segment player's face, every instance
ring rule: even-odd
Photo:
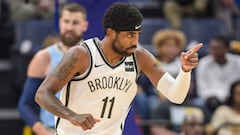
[[[125,32],[121,32],[117,33],[115,38],[113,42],[113,50],[117,53],[123,56],[131,56],[129,55],[133,54],[137,47],[140,33],[140,31],[129,31]]]
[[[62,12],[62,16],[61,16],[59,24],[60,24],[60,31],[61,39],[64,45],[71,47],[72,46],[76,45],[82,38],[83,34],[87,29],[88,24],[85,18],[86,18],[85,15],[80,12],[71,12],[66,10]]]

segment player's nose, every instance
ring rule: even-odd
[[[74,30],[74,25],[70,23],[66,26],[66,28],[69,32],[70,31]]]

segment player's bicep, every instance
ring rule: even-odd
[[[62,89],[63,86],[73,78],[73,76],[79,72],[79,67],[81,67],[81,64],[79,63],[79,59],[81,59],[81,55],[79,55],[79,53],[77,49],[69,49],[71,50],[67,51],[60,63],[54,68],[46,78],[44,82],[46,82],[46,84],[45,84],[48,88],[46,89],[50,89],[56,92]]]
[[[40,51],[34,56],[30,62],[28,67],[27,74],[28,77],[41,78],[45,78],[50,61],[50,57],[49,53],[45,50],[42,50]]]
[[[161,69],[159,65],[159,63],[156,59],[151,53],[144,49],[141,49],[137,56],[138,62],[141,72],[143,72],[150,80],[154,86],[157,86],[157,84],[159,80],[162,76],[164,73]]]
[[[54,72],[51,72],[51,76],[55,77],[57,80],[62,81],[68,80],[68,78],[72,77],[74,72],[76,71],[76,66],[77,68],[76,64],[78,60],[77,55],[76,57],[74,53],[70,53],[68,52],[63,58],[59,65],[52,71]]]

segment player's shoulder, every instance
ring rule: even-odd
[[[93,47],[95,43],[96,45],[99,39],[95,38],[90,38],[92,39],[88,39],[84,41],[80,42],[75,46],[70,48],[69,51],[71,53],[73,53],[80,56],[87,55],[89,55],[89,48]]]
[[[140,47],[138,48],[137,48],[135,52],[137,59],[147,58],[152,56],[152,55],[147,49]]]
[[[45,76],[47,74],[47,70],[50,62],[50,55],[48,51],[46,50],[48,49],[43,49],[39,51],[34,55],[34,56],[30,62],[29,67],[28,65],[28,70],[27,72],[28,76],[34,77],[38,77],[41,78]]]
[[[79,44],[75,46],[69,48],[65,54],[65,57],[67,57],[71,59],[72,58],[76,58],[82,60],[86,58],[88,58],[89,54],[87,49],[83,44],[82,42],[81,44]]]
[[[34,56],[32,60],[39,61],[45,61],[50,59],[50,54],[47,48],[44,48],[46,49],[39,50]]]

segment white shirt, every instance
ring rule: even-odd
[[[232,54],[226,54],[227,63],[224,65],[220,65],[214,61],[213,57],[210,55],[203,57],[199,62],[197,69],[196,77],[197,89],[198,94],[201,98],[206,99],[210,97],[211,96],[215,96],[219,98],[219,99],[223,101],[225,99],[229,92],[230,86],[233,82],[239,79],[240,79],[240,56]]]
[[[212,118],[211,122],[215,129],[216,129],[223,125],[223,124],[230,123],[235,124],[239,124],[240,122],[240,114],[232,109],[232,108],[226,105],[222,105],[221,107],[220,105],[214,113],[212,117]]]

